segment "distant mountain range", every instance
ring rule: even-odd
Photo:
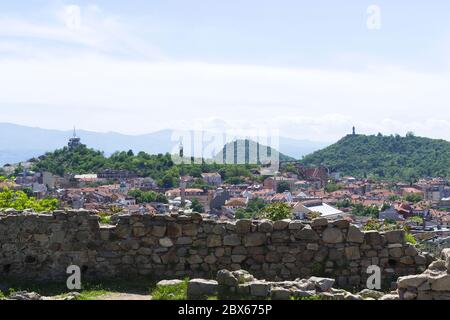
[[[7,123],[0,123],[0,165],[21,162],[67,145],[69,139],[73,134],[72,130],[65,131],[45,129],[31,127]],[[136,152],[144,151],[150,154],[154,154],[172,152],[179,142],[172,140],[173,130],[163,130],[147,134],[137,135],[129,135],[112,132],[104,133],[81,130],[77,130],[77,136],[81,138],[82,143],[93,149],[104,151],[107,156],[115,151],[132,150]],[[279,151],[287,156],[298,159],[328,145],[328,143],[291,139],[293,138],[280,137],[279,144]]]

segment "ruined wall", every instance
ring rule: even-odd
[[[81,266],[84,278],[120,278],[148,275],[156,278],[191,277],[213,277],[218,269],[246,269],[257,277],[271,280],[292,279],[314,275],[335,277],[339,286],[355,286],[366,281],[366,267],[373,264],[382,267],[382,278],[387,281],[395,280],[398,276],[414,274],[424,271],[428,260],[412,246],[405,243],[403,231],[379,232],[364,232],[342,220],[330,223],[325,219],[316,219],[310,224],[286,220],[274,222],[242,220],[235,222],[221,222],[205,219],[197,213],[191,216],[177,215],[160,215],[156,216],[128,215],[119,216],[116,225],[99,226],[99,217],[86,211],[56,211],[49,215],[23,213],[0,215],[0,277],[26,279],[66,279],[66,267],[72,264]]]
[[[402,277],[398,279],[398,291],[400,299],[405,300],[450,300],[450,249],[448,248],[442,251],[440,259],[437,260],[430,264],[427,270],[421,274]]]

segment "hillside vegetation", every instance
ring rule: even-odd
[[[193,164],[187,163],[182,165],[174,163],[170,154],[164,154],[152,155],[142,152],[135,154],[131,151],[124,151],[116,152],[109,157],[105,156],[102,152],[81,145],[72,151],[66,147],[48,153],[34,160],[33,170],[38,171],[47,171],[62,176],[65,174],[74,174],[97,173],[105,169],[119,169],[132,171],[144,177],[150,177],[154,179],[159,186],[167,188],[178,186],[179,175],[190,175],[196,179],[195,187],[205,187],[201,178],[201,173],[210,172],[218,172],[222,177],[223,181],[233,183],[242,183],[244,179],[253,177],[250,169],[255,166],[249,165],[227,165],[212,163],[207,163]]]
[[[237,140],[227,143],[224,147],[214,158],[216,162],[223,161],[229,164],[245,163],[256,164],[263,164],[266,162],[270,162],[273,158],[282,161],[291,161],[295,159],[280,152],[272,147],[247,139],[248,140]],[[230,151],[230,155],[226,153]]]
[[[409,134],[405,137],[397,136],[384,136],[380,134],[376,136],[356,135],[349,135],[330,146],[306,156],[301,160],[304,165],[325,165],[333,171],[338,171],[346,175],[361,177],[369,177],[381,179],[412,181],[426,176],[450,178],[450,142],[446,141],[419,137]]]

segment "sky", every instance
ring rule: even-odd
[[[281,136],[318,141],[333,141],[350,132],[353,125],[360,134],[405,134],[411,131],[417,135],[450,140],[450,2],[446,0],[424,1],[304,0],[180,0],[78,1],[0,0],[0,121],[52,129],[76,128],[104,132],[113,131],[130,134],[148,133],[163,129],[198,129],[222,131],[240,129],[275,128]]]

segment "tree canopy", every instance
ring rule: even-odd
[[[144,191],[137,189],[133,189],[128,192],[128,195],[135,198],[136,199],[136,203],[140,204],[145,203],[158,202],[163,203],[167,203],[168,201],[165,195],[161,193],[157,193],[152,191]]]
[[[12,209],[19,210],[31,209],[36,212],[46,212],[54,210],[58,208],[59,203],[57,199],[50,198],[40,199],[39,200],[34,197],[30,197],[26,192],[22,191],[15,191],[8,188],[0,189],[0,208],[5,209],[11,208]]]

